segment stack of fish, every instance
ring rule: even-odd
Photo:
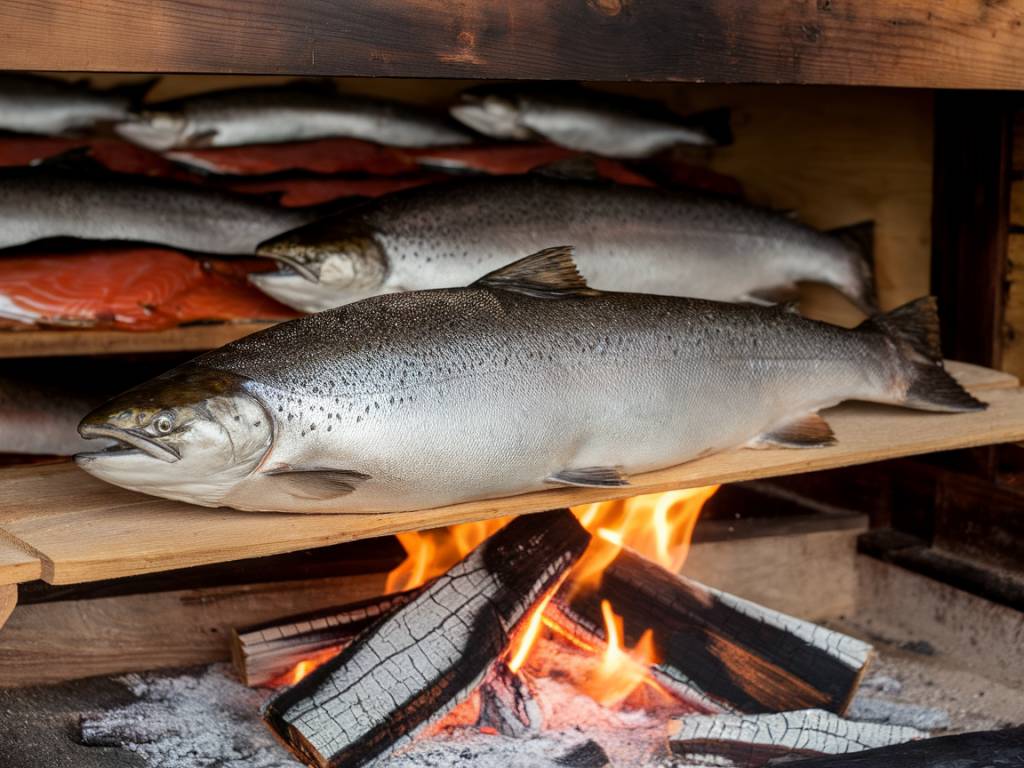
[[[386,512],[524,492],[552,485],[620,486],[633,474],[739,446],[815,447],[835,440],[817,411],[851,397],[941,412],[983,408],[942,370],[934,305],[926,300],[877,316],[870,264],[872,229],[867,223],[822,233],[779,214],[699,191],[663,190],[619,161],[652,157],[679,143],[708,147],[730,140],[722,111],[688,118],[633,100],[576,90],[503,87],[470,90],[446,116],[305,84],[208,94],[146,107],[97,107],[68,85],[37,93],[71,113],[38,124],[50,131],[112,121],[118,134],[160,157],[153,176],[118,173],[66,154],[40,167],[9,169],[0,181],[0,247],[12,248],[54,238],[131,242],[117,257],[150,261],[145,243],[208,257],[259,257],[271,271],[189,265],[158,258],[164,280],[114,280],[106,302],[80,301],[79,314],[39,310],[69,285],[94,291],[79,265],[103,262],[110,254],[77,252],[51,288],[27,259],[8,260],[12,296],[0,299],[0,311],[21,320],[68,323],[110,321],[138,327],[264,311],[234,307],[227,291],[196,301],[197,280],[225,280],[240,271],[267,294],[297,310],[315,312],[209,353],[103,405],[81,422],[81,436],[113,441],[113,448],[79,457],[80,466],[112,483],[198,504],[299,512]],[[252,195],[281,189],[265,174],[293,170],[361,173],[377,198],[291,208]],[[774,304],[805,280],[832,286],[872,318],[852,331],[813,322]],[[358,192],[354,179],[305,177],[288,198],[293,203]]]

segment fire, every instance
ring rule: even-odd
[[[273,686],[293,686],[302,680],[321,665],[333,658],[341,652],[342,647],[331,647],[322,650],[311,656],[297,663],[294,667],[271,684]]]
[[[625,649],[623,642],[624,630],[622,618],[615,614],[609,601],[602,599],[601,610],[605,625],[607,642],[600,665],[586,685],[586,692],[604,706],[613,707],[623,702],[636,690],[644,685],[661,694],[668,696],[662,687],[651,677],[649,667],[659,662],[654,647],[653,632],[649,629],[645,630],[632,650]]]
[[[511,518],[505,517],[419,532],[403,533],[396,535],[407,554],[407,558],[387,575],[386,590],[388,594],[418,587],[444,573],[482,542],[509,522]]]
[[[592,536],[590,545],[568,578],[575,589],[592,589],[599,586],[601,575],[625,546],[672,571],[678,571],[686,560],[693,531],[704,503],[717,491],[718,485],[637,496],[633,498],[589,504],[571,509]],[[508,664],[513,673],[524,667],[543,627],[564,637],[585,652],[602,657],[586,688],[588,693],[605,706],[619,705],[641,686],[668,696],[651,676],[649,666],[658,662],[652,631],[645,630],[634,648],[628,650],[623,643],[623,622],[606,599],[601,604],[607,639],[603,651],[566,634],[544,614],[556,590],[550,591],[534,609],[511,646]],[[387,593],[416,588],[445,572],[488,537],[505,525],[512,518],[500,518],[427,531],[398,534],[398,538],[408,557],[389,574],[386,585]],[[338,652],[334,648],[298,664],[282,681],[291,686]]]

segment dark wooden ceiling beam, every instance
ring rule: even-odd
[[[8,0],[0,5],[0,69],[193,73],[240,73],[361,76],[818,83],[959,88],[1024,88],[1024,1],[936,3],[925,0],[708,0],[566,0],[522,3],[511,0],[354,0],[348,3],[329,0],[114,0]]]

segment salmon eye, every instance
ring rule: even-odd
[[[167,434],[172,431],[174,423],[173,414],[165,412],[158,415],[153,421],[153,426],[156,432],[160,434]]]

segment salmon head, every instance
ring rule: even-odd
[[[230,490],[258,467],[273,443],[273,421],[261,402],[246,390],[244,377],[188,364],[126,392],[89,413],[79,425],[79,434],[86,439],[101,438],[115,442],[113,446],[104,450],[76,455],[76,463],[89,473],[112,484],[158,496],[216,507]]]
[[[387,257],[370,226],[349,218],[335,217],[312,223],[268,240],[258,246],[257,255],[277,261],[283,267],[278,271],[251,274],[250,281],[276,300],[303,311],[318,311],[358,300],[381,292],[389,270]]]

